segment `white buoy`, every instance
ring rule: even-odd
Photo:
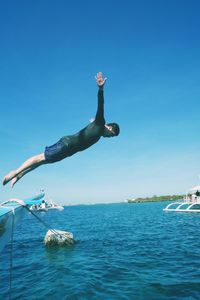
[[[65,231],[58,230],[52,229],[54,230],[48,230],[45,236],[44,242],[46,246],[65,246],[65,245],[69,246],[74,244],[75,242],[73,238],[73,234],[69,232]]]

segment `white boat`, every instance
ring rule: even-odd
[[[200,212],[200,185],[192,187],[189,191],[188,191],[183,199],[169,204],[163,209],[164,211],[175,212]]]
[[[44,199],[40,202],[42,203],[36,204],[38,203],[34,203],[30,208],[31,212],[32,211],[47,212],[48,210],[47,205]]]
[[[30,198],[24,199],[26,200],[15,199],[11,199],[0,204],[0,253],[11,238],[14,227],[20,222],[24,215],[24,214],[28,212],[29,211],[25,208],[34,205],[32,204],[36,204],[38,205],[42,203],[42,200],[44,196],[43,192],[39,194]]]
[[[45,203],[47,203],[47,207],[48,211],[50,209],[55,209],[60,211],[64,210],[64,206],[58,205],[60,204],[55,203],[51,200],[50,200]]]
[[[30,207],[30,210],[34,211],[45,212],[46,212],[51,209],[55,209],[60,211],[64,210],[64,206],[58,205],[60,204],[54,203],[50,198],[49,200],[45,199],[43,199],[42,203],[38,204],[40,205],[36,204],[35,204]]]

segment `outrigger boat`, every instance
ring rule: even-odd
[[[2,251],[5,246],[9,241],[10,240],[12,235],[13,229],[20,221],[28,210],[25,208],[30,208],[33,204],[40,205],[42,202],[45,194],[46,193],[42,192],[41,193],[37,195],[30,198],[24,199],[26,200],[14,199],[14,198],[4,202],[0,204],[0,252]]]
[[[16,199],[14,198],[0,204],[0,253],[5,246],[11,239],[12,242],[12,237],[14,228],[21,220],[26,212],[29,212],[33,214],[48,230],[45,237],[45,245],[49,246],[60,245],[73,245],[74,243],[73,234],[70,232],[58,230],[53,229],[36,215],[30,208],[34,205],[39,206],[44,202],[44,198],[45,194],[43,189],[40,194],[24,200]]]
[[[186,195],[182,200],[171,203],[166,206],[167,207],[162,210],[169,212],[200,212],[200,185],[196,186],[195,186],[189,190],[186,194]]]
[[[12,287],[12,268],[13,236],[14,228],[21,220],[26,212],[30,212],[45,226],[49,229],[45,237],[45,246],[55,246],[59,245],[63,246],[65,245],[69,246],[74,244],[73,234],[69,232],[52,229],[43,221],[29,209],[33,205],[39,205],[44,203],[44,198],[45,194],[42,190],[41,193],[33,197],[22,200],[13,198],[0,204],[0,253],[4,249],[5,245],[11,240],[10,255],[10,282],[9,295],[9,299],[11,299]]]

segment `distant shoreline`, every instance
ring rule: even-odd
[[[159,196],[153,195],[155,196],[142,198],[140,197],[141,198],[137,198],[127,199],[128,204],[129,203],[137,203],[152,202],[169,201],[174,201],[178,200],[183,199],[184,195],[167,195]]]

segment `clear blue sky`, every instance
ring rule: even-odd
[[[200,2],[196,0],[163,0],[122,1],[116,0],[54,1],[50,0],[36,1],[0,1],[0,98],[1,102],[0,123],[1,149],[0,173],[1,177],[11,170],[16,168],[28,157],[43,152],[46,145],[51,145],[64,135],[72,134],[83,128],[96,113],[97,99],[97,90],[94,75],[101,70],[108,78],[105,88],[105,115],[107,122],[117,121],[121,127],[121,133],[119,137],[111,139],[102,139],[92,147],[58,163],[41,167],[25,176],[12,190],[9,185],[1,188],[1,201],[11,197],[26,197],[36,193],[40,188],[44,188],[48,196],[59,202],[67,203],[108,202],[122,201],[131,197],[158,195],[174,193],[183,193],[192,186],[199,183],[200,165],[200,35]]]

